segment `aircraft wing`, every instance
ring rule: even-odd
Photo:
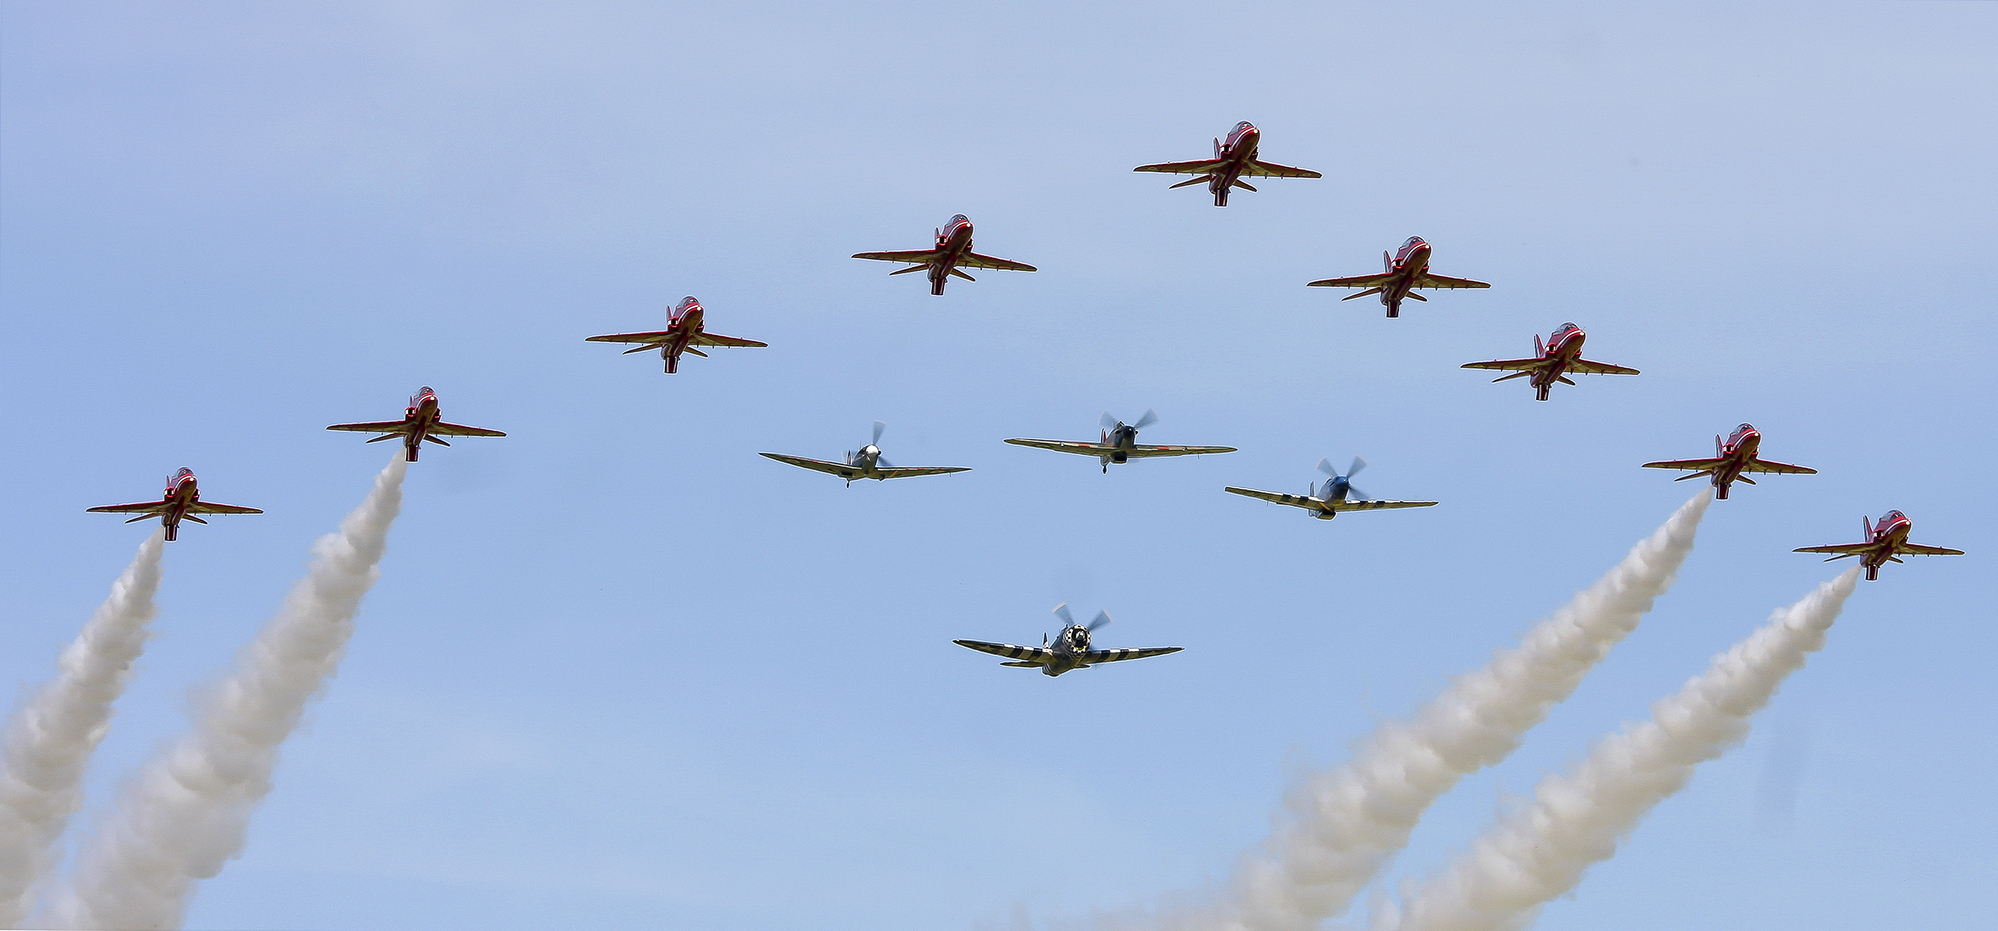
[[[1052,649],[1045,647],[1022,646],[961,639],[956,639],[954,643],[978,651],[1019,661],[1006,663],[1005,665],[1032,666],[1046,665],[1053,660],[1055,654]]]
[[[1035,267],[1027,264],[1005,259],[968,252],[962,256],[961,265],[967,267],[1000,270],[1024,271],[1029,272],[1038,271]]]
[[[764,342],[704,332],[695,337],[693,343],[700,345],[739,348],[753,348],[768,347]]]
[[[1323,178],[1322,173],[1316,171],[1279,165],[1260,161],[1252,160],[1245,167],[1242,174],[1257,177],[1302,178]]]
[[[588,341],[622,343],[642,343],[659,342],[673,335],[671,331],[652,331],[594,336],[586,339]]]
[[[86,512],[107,513],[147,513],[164,509],[166,504],[163,500],[137,503],[94,507],[88,508]]]
[[[938,249],[916,250],[857,253],[852,258],[921,264],[927,264],[939,255]]]
[[[969,467],[903,467],[877,466],[876,471],[885,479],[954,473],[971,470]]]
[[[1218,454],[1237,451],[1236,448],[1220,446],[1180,446],[1158,445],[1137,445],[1127,451],[1127,455],[1132,458],[1159,457],[1168,457],[1190,455]]]
[[[1226,165],[1224,160],[1209,159],[1205,160],[1164,163],[1140,166],[1132,170],[1139,172],[1152,172],[1200,175],[1210,174]]]
[[[406,433],[409,423],[406,419],[398,421],[340,424],[328,426],[328,430],[381,433]]]
[[[1807,553],[1832,553],[1847,556],[1861,554],[1874,548],[1876,544],[1868,543],[1829,545],[1797,548],[1792,552]]]
[[[1335,287],[1368,288],[1379,287],[1391,280],[1394,276],[1390,274],[1372,274],[1367,275],[1317,280],[1309,282],[1307,286],[1316,287]]]
[[[1542,367],[1546,360],[1541,358],[1531,358],[1530,359],[1498,360],[1463,364],[1461,368],[1509,371],[1529,371]]]
[[[1743,469],[1744,472],[1792,474],[1817,474],[1816,469],[1758,459],[1751,459]]]
[[[1086,441],[1069,441],[1023,438],[1013,438],[1003,441],[1009,444],[1038,448],[1067,453],[1096,456],[1107,455],[1111,448],[1103,444]]]
[[[1084,665],[1090,665],[1158,656],[1181,651],[1182,647],[1168,647],[1164,648],[1133,648],[1098,650],[1087,651],[1079,656]]]
[[[1963,555],[1965,551],[1941,547],[1908,543],[1904,543],[1896,548],[1896,553],[1901,553],[1917,555]]]
[[[1579,374],[1608,374],[1631,375],[1639,374],[1639,370],[1621,366],[1581,359],[1575,359],[1568,368],[1568,371]]]
[[[1312,497],[1227,486],[1223,491],[1264,500],[1273,503],[1317,510],[1320,502]]]
[[[259,514],[264,513],[261,509],[200,501],[196,501],[188,507],[187,512],[191,514],[195,513],[214,514]]]
[[[840,476],[849,480],[860,477],[861,469],[850,465],[781,454],[764,452],[760,455],[783,463]]]
[[[1645,463],[1640,467],[1685,470],[1711,470],[1723,464],[1726,460],[1718,458],[1672,460]]]
[[[1430,274],[1426,272],[1417,277],[1413,287],[1431,289],[1486,289],[1492,287],[1489,283],[1466,279]]]
[[[463,425],[439,422],[432,425],[429,430],[429,434],[451,436],[502,437],[507,434],[499,431]]]
[[[1393,509],[1436,506],[1438,502],[1430,501],[1365,500],[1348,500],[1327,502],[1334,511],[1351,511],[1381,509]]]

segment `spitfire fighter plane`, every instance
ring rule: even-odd
[[[942,295],[948,278],[953,275],[969,281],[976,281],[958,267],[1034,272],[1038,270],[1033,266],[1006,259],[983,255],[971,251],[973,226],[964,214],[952,216],[948,226],[935,231],[935,246],[927,250],[918,250],[857,253],[854,258],[908,263],[912,266],[891,272],[891,276],[927,269],[933,295]]]
[[[878,480],[969,471],[968,467],[895,467],[882,458],[878,443],[885,428],[885,423],[877,420],[873,425],[872,441],[857,452],[847,452],[842,462],[832,462],[768,452],[759,455],[787,464],[837,475],[845,479],[848,486],[856,479],[873,479]]]
[[[1156,411],[1148,410],[1135,424],[1126,424],[1106,412],[1100,418],[1102,433],[1099,442],[1018,438],[1006,439],[1007,443],[1099,458],[1105,475],[1109,464],[1126,462],[1132,458],[1163,457],[1228,453],[1236,451],[1234,447],[1214,446],[1175,446],[1139,445],[1135,443],[1137,431],[1157,421]]]
[[[1322,178],[1321,172],[1267,163],[1256,159],[1261,134],[1253,124],[1243,120],[1230,132],[1225,142],[1218,138],[1214,140],[1214,157],[1208,160],[1164,163],[1140,166],[1133,171],[1197,175],[1193,179],[1173,184],[1170,189],[1206,182],[1215,200],[1215,207],[1226,207],[1230,189],[1235,186],[1253,192],[1257,189],[1242,181],[1241,177]]]
[[[1759,459],[1757,455],[1761,435],[1751,424],[1743,423],[1724,441],[1719,435],[1715,435],[1716,453],[1714,458],[1647,462],[1641,467],[1686,470],[1695,470],[1674,480],[1680,481],[1709,475],[1718,501],[1728,499],[1730,483],[1738,480],[1751,485],[1757,484],[1744,473],[1816,474],[1816,469]]]
[[[1901,563],[1900,555],[1964,555],[1960,550],[1906,542],[1912,523],[1901,511],[1893,510],[1883,515],[1877,524],[1863,516],[1863,525],[1867,543],[1803,547],[1793,551],[1803,553],[1834,553],[1826,562],[1859,555],[1867,580],[1877,580],[1879,568],[1887,562]]]
[[[200,514],[253,514],[264,513],[261,509],[200,501],[197,480],[191,469],[183,467],[170,476],[161,501],[95,507],[87,508],[87,512],[106,513],[133,513],[139,515],[126,521],[130,523],[156,517],[163,523],[164,541],[176,540],[179,522],[183,519],[205,524]]]
[[[1101,610],[1088,626],[1077,625],[1064,602],[1052,610],[1066,625],[1050,644],[1044,634],[1044,644],[1038,647],[960,639],[952,641],[961,646],[1010,659],[1004,666],[1038,668],[1047,676],[1058,676],[1065,672],[1103,663],[1145,658],[1178,652],[1180,647],[1091,650],[1091,633],[1110,623],[1110,616]]]
[[[329,426],[327,430],[382,433],[366,441],[372,443],[401,437],[405,448],[407,461],[416,462],[422,442],[426,441],[448,447],[449,443],[438,437],[452,436],[504,437],[504,433],[499,431],[443,422],[436,397],[432,388],[425,386],[409,399],[404,419],[397,421],[338,424]]]
[[[767,347],[768,343],[705,332],[704,327],[704,307],[692,296],[686,296],[669,315],[668,326],[666,330],[592,336],[585,341],[639,344],[624,354],[658,350],[664,362],[664,371],[669,374],[676,373],[681,355],[686,352],[703,357],[708,356],[697,347],[737,347],[758,348]]]
[[[1349,300],[1377,293],[1388,317],[1397,317],[1403,298],[1426,302],[1426,298],[1413,289],[1487,289],[1490,283],[1432,274],[1428,270],[1431,246],[1419,236],[1411,236],[1394,254],[1383,253],[1385,272],[1378,274],[1317,280],[1308,283],[1308,287],[1340,287],[1365,289],[1341,299]]]
[[[1341,511],[1425,507],[1437,505],[1436,501],[1400,501],[1372,499],[1350,484],[1351,477],[1367,465],[1366,461],[1356,456],[1345,475],[1338,474],[1326,459],[1321,459],[1316,468],[1329,477],[1321,490],[1314,481],[1305,496],[1227,486],[1225,491],[1271,502],[1305,509],[1318,519],[1331,520]]]
[[[1636,375],[1639,371],[1631,368],[1581,359],[1579,354],[1586,337],[1585,331],[1570,321],[1555,330],[1544,345],[1536,333],[1534,337],[1535,356],[1531,358],[1468,363],[1461,368],[1511,371],[1515,373],[1497,378],[1494,382],[1530,376],[1538,400],[1547,401],[1553,383],[1576,384],[1567,374],[1603,374]]]

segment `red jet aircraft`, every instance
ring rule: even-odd
[[[1402,300],[1406,298],[1426,302],[1427,298],[1413,291],[1418,288],[1439,289],[1483,289],[1491,287],[1489,283],[1432,274],[1427,270],[1432,247],[1419,236],[1411,236],[1394,254],[1383,253],[1385,272],[1380,274],[1318,280],[1307,283],[1312,287],[1341,287],[1366,289],[1341,299],[1349,300],[1377,293],[1388,317],[1397,317]]]
[[[741,347],[758,348],[767,347],[768,343],[710,333],[704,331],[704,307],[692,296],[686,296],[670,314],[667,330],[605,335],[589,337],[586,341],[641,344],[624,352],[628,354],[658,349],[664,361],[664,371],[669,374],[676,373],[682,352],[707,357],[697,346]]]
[[[108,513],[135,513],[140,515],[129,519],[126,523],[155,518],[162,519],[165,541],[176,540],[179,521],[183,519],[206,524],[197,514],[256,514],[264,512],[260,509],[200,501],[196,477],[192,470],[184,467],[170,476],[161,501],[87,508],[87,512]]]
[[[1494,382],[1529,376],[1537,392],[1537,400],[1547,401],[1552,383],[1576,384],[1566,374],[1606,374],[1637,375],[1639,370],[1581,359],[1579,354],[1586,337],[1585,331],[1570,321],[1554,331],[1544,345],[1536,333],[1534,338],[1535,358],[1491,361],[1465,364],[1462,368],[1510,371],[1515,373],[1497,378]]]
[[[404,419],[399,421],[339,424],[328,426],[328,430],[383,433],[366,441],[370,443],[401,437],[405,446],[407,462],[416,462],[421,444],[424,440],[444,446],[451,445],[438,436],[504,437],[504,432],[442,422],[436,395],[429,386],[423,386],[418,393],[410,398]]]
[[[1175,188],[1206,182],[1215,199],[1215,207],[1225,207],[1230,189],[1235,186],[1253,192],[1257,189],[1239,179],[1243,176],[1291,178],[1323,178],[1320,172],[1263,162],[1255,159],[1260,139],[1260,131],[1248,121],[1242,121],[1230,132],[1225,143],[1220,138],[1214,139],[1214,157],[1209,160],[1165,163],[1141,166],[1133,171],[1197,175],[1198,177],[1169,186]]]
[[[1715,435],[1716,453],[1715,458],[1664,461],[1645,463],[1642,467],[1687,470],[1695,470],[1674,480],[1681,481],[1702,476],[1710,476],[1717,500],[1728,499],[1730,484],[1737,480],[1753,485],[1757,483],[1744,473],[1816,474],[1816,469],[1758,459],[1757,454],[1761,435],[1751,424],[1743,423],[1724,442],[1719,435]]]
[[[1912,523],[1902,512],[1895,510],[1884,514],[1877,525],[1863,516],[1863,525],[1868,542],[1855,544],[1831,545],[1798,548],[1793,552],[1808,553],[1835,553],[1827,561],[1859,555],[1868,580],[1875,580],[1880,567],[1887,562],[1902,563],[1897,554],[1928,555],[1964,555],[1962,550],[1908,543],[1906,541]]]
[[[954,215],[945,228],[935,231],[935,247],[928,250],[919,250],[858,253],[853,258],[911,263],[911,267],[891,272],[891,276],[927,269],[933,295],[942,295],[949,276],[953,275],[971,281],[976,281],[958,267],[1034,272],[1038,270],[1033,266],[1006,259],[982,255],[971,251],[973,226],[965,215]]]

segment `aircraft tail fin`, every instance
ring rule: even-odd
[[[1218,161],[1222,154],[1222,145],[1220,140],[1217,136],[1214,140],[1214,156]]]
[[[1862,519],[1865,538],[1870,541],[1874,534],[1874,526],[1870,518],[1863,515]]]
[[[1722,438],[1719,434],[1715,434],[1716,452],[1716,458],[1721,458],[1723,454],[1724,446]]]
[[[1545,347],[1541,339],[1536,333],[1534,336],[1534,356],[1539,357],[1545,355]]]
[[[1384,250],[1383,255],[1384,271],[1391,273],[1393,270],[1393,263],[1391,255],[1388,251]]]

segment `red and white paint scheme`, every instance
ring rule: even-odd
[[[1534,340],[1535,357],[1530,358],[1464,364],[1462,368],[1510,371],[1514,373],[1498,377],[1494,382],[1530,376],[1537,400],[1546,401],[1553,383],[1557,382],[1574,385],[1568,374],[1603,374],[1636,375],[1639,371],[1631,368],[1581,359],[1580,353],[1587,334],[1577,325],[1569,321],[1556,329],[1544,344],[1536,333]]]
[[[1260,132],[1251,122],[1244,121],[1238,123],[1224,141],[1218,138],[1214,139],[1214,157],[1208,160],[1164,163],[1136,167],[1133,171],[1197,175],[1192,179],[1171,185],[1169,189],[1206,182],[1214,197],[1215,207],[1226,207],[1230,189],[1237,187],[1253,192],[1257,189],[1239,179],[1243,177],[1323,178],[1320,172],[1263,162],[1256,159],[1260,141]]]
[[[1674,480],[1681,481],[1702,476],[1710,476],[1717,500],[1727,500],[1731,483],[1738,480],[1751,485],[1757,484],[1745,473],[1816,474],[1817,469],[1763,460],[1757,457],[1761,435],[1751,424],[1743,423],[1724,440],[1719,435],[1715,435],[1716,453],[1713,458],[1663,461],[1646,463],[1642,467],[1651,468],[1694,470]]]
[[[1877,524],[1863,516],[1862,520],[1867,543],[1832,545],[1797,548],[1794,552],[1807,553],[1834,553],[1826,562],[1858,555],[1868,580],[1877,580],[1879,568],[1887,562],[1901,563],[1900,555],[1964,555],[1961,550],[1910,543],[1906,540],[1912,525],[1910,519],[1897,509],[1883,515]]]
[[[935,230],[935,246],[927,250],[916,250],[857,253],[852,258],[908,263],[912,266],[891,272],[890,276],[926,270],[933,295],[942,295],[948,278],[953,275],[969,281],[976,281],[959,267],[1032,272],[1038,270],[1033,266],[1006,259],[978,254],[972,251],[973,225],[965,215],[957,214],[943,228]]]
[[[134,513],[138,515],[125,522],[129,523],[154,518],[162,520],[164,541],[176,540],[179,522],[184,519],[206,524],[199,514],[256,514],[264,512],[260,509],[200,501],[197,478],[191,469],[183,467],[168,477],[162,500],[158,501],[87,508],[87,512],[106,513]]]
[[[1432,274],[1428,270],[1432,246],[1418,236],[1411,236],[1393,254],[1383,253],[1385,271],[1379,274],[1317,280],[1307,283],[1311,287],[1343,287],[1364,289],[1341,300],[1349,300],[1377,293],[1388,317],[1397,317],[1403,298],[1426,302],[1427,298],[1415,292],[1417,288],[1436,289],[1488,289],[1490,283]]]
[[[399,421],[354,423],[331,425],[326,429],[338,431],[383,433],[365,442],[372,443],[400,437],[404,442],[407,462],[416,462],[421,444],[426,440],[438,445],[449,446],[440,436],[504,437],[504,433],[499,431],[443,422],[435,393],[429,386],[424,386],[409,399],[404,420]]]
[[[668,328],[664,330],[587,337],[587,341],[641,344],[624,352],[630,354],[657,349],[664,362],[664,371],[668,374],[676,373],[681,355],[688,352],[705,358],[707,354],[696,347],[762,348],[769,344],[763,342],[709,333],[704,330],[704,309],[694,296],[686,296],[669,315]]]

